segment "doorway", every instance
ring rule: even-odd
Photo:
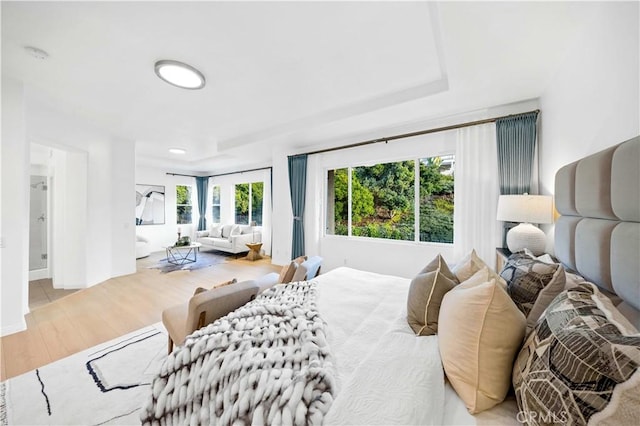
[[[48,195],[49,187],[48,177],[45,175],[31,175],[30,180],[30,204],[29,249],[29,279],[33,280],[37,279],[50,278],[49,265],[48,233],[49,231],[49,199]]]

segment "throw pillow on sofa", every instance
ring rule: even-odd
[[[218,224],[216,225],[212,225],[209,232],[209,236],[211,237],[218,238],[222,237],[222,225]]]

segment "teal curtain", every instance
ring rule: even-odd
[[[208,188],[208,177],[196,177],[196,183],[198,199],[199,218],[198,227],[198,231],[206,230],[206,208]]]
[[[307,155],[288,156],[288,165],[290,189],[293,216],[292,259],[305,255],[304,230],[304,221],[303,221],[305,206],[306,184],[307,160]]]
[[[530,192],[530,186],[534,161],[536,141],[536,124],[538,112],[533,112],[507,117],[496,120],[496,125],[499,181],[501,194],[506,195],[512,194],[519,195]]]

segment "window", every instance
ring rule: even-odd
[[[220,203],[221,205],[220,198],[220,190],[221,190],[219,185],[212,186],[212,206],[211,210],[212,214],[212,223],[221,223],[220,214],[220,208],[221,210]]]
[[[262,226],[263,198],[263,182],[253,182],[255,183],[237,184],[235,186],[235,224],[249,224],[253,221],[255,221],[257,226]]]
[[[177,224],[192,224],[192,203],[191,196],[192,186],[178,185],[176,187],[176,196],[177,218]]]
[[[327,178],[327,224],[326,233],[330,235],[343,235],[411,241],[453,243],[453,231],[454,155],[421,159],[329,170]],[[416,197],[416,185],[419,189]]]
[[[419,202],[420,224],[419,229],[420,241],[429,242],[453,243],[454,183],[454,168],[455,160],[453,155],[435,157],[420,159],[420,198]]]

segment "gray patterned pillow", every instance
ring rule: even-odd
[[[586,424],[590,422],[606,424],[635,424],[640,417],[640,336],[632,326],[618,315],[614,307],[593,283],[584,283],[559,295],[550,305],[527,339],[514,364],[513,380],[521,421],[531,425],[555,423],[570,424]]]
[[[527,331],[532,329],[544,311],[554,298],[564,290],[565,284],[565,272],[563,266],[557,263],[549,264],[536,259],[523,252],[511,254],[500,275],[507,283],[507,291],[516,305],[527,318]]]

